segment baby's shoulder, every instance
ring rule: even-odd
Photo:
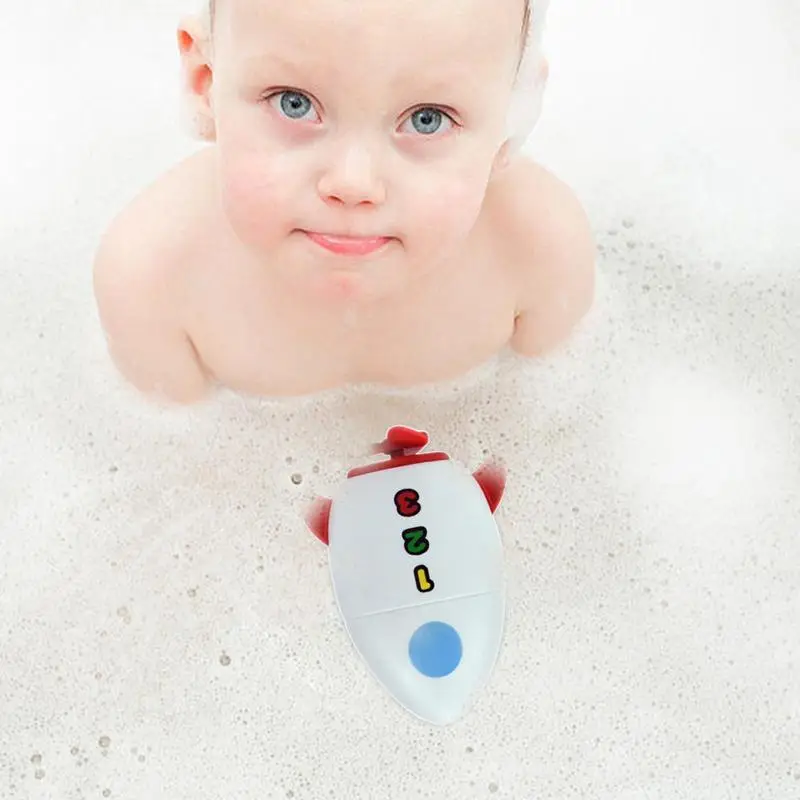
[[[589,223],[582,204],[569,186],[546,168],[520,155],[492,184],[489,207],[495,238],[523,291],[539,286],[553,270],[560,272],[565,262],[584,263],[593,250],[593,245]]]
[[[192,279],[200,265],[197,241],[207,234],[207,217],[211,216],[208,155],[201,151],[181,162],[144,189],[114,218],[99,242],[93,265],[94,291],[100,317],[114,361],[134,385],[146,392],[155,391],[169,398],[185,401],[201,396],[209,383],[186,330],[186,320],[190,317]]]
[[[565,219],[571,221],[579,204],[573,192],[564,182],[543,166],[527,158],[519,156],[501,173],[492,182],[488,196],[493,228],[512,251],[524,255],[540,249],[543,239],[548,239],[560,230]]]
[[[211,148],[205,148],[192,154],[158,177],[138,193],[112,220],[102,239],[101,248],[122,261],[137,264],[141,274],[175,272],[192,264],[191,251],[204,231],[208,230],[211,211]]]

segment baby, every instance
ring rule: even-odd
[[[545,169],[515,153],[508,120],[537,9],[520,0],[219,0],[208,21],[202,15],[185,20],[177,32],[188,92],[210,143],[159,178],[115,218],[98,247],[94,270],[96,296],[111,355],[122,374],[141,391],[180,403],[197,402],[216,386],[272,397],[307,394],[355,382],[403,386],[451,379],[481,364],[509,344],[518,353],[536,357],[564,340],[591,305],[594,288],[595,250],[587,218],[571,190]],[[537,80],[546,79],[546,61],[536,55]]]

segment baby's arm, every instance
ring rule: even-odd
[[[519,310],[511,345],[514,350],[525,356],[541,356],[565,341],[588,311],[594,299],[596,254],[594,239],[586,213],[572,191],[561,181],[538,165],[527,161],[517,175],[511,197],[510,224],[514,226],[519,267]]]
[[[134,386],[145,394],[177,403],[191,403],[202,399],[208,392],[210,384],[191,341],[180,325],[177,299],[179,295],[171,285],[169,271],[156,259],[144,257],[133,238],[123,228],[112,227],[101,241],[94,263],[94,287],[100,318],[105,331],[111,356],[122,375]]]

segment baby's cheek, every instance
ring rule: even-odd
[[[280,169],[268,161],[241,158],[221,163],[220,176],[220,189],[223,208],[230,223],[239,236],[250,244],[266,246],[278,238],[278,232],[285,227],[284,219],[292,204],[289,200],[289,194]]]
[[[221,189],[224,205],[229,214],[244,222],[249,221],[254,222],[262,218],[265,210],[273,206],[276,199],[276,183],[266,171],[254,169],[243,164],[239,165],[234,164],[224,171],[221,177]]]
[[[450,180],[429,188],[416,206],[418,217],[428,231],[445,240],[459,240],[468,234],[479,215],[486,188],[479,183]]]

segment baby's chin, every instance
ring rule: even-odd
[[[359,261],[355,259],[342,259],[338,264],[335,259],[305,260],[293,263],[284,261],[279,268],[281,280],[291,286],[291,290],[309,301],[323,303],[330,308],[340,305],[346,306],[375,304],[380,301],[403,296],[409,283],[409,268],[402,257],[395,254],[384,258]]]

